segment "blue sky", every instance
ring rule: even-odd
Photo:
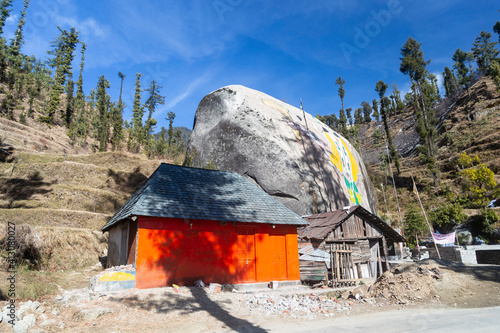
[[[473,42],[482,30],[493,32],[493,26],[500,17],[498,1],[445,0],[435,1],[395,0],[373,1],[301,0],[279,1],[221,0],[149,1],[115,0],[93,1],[71,0],[33,1],[28,11],[23,53],[47,59],[46,52],[58,34],[57,25],[67,30],[74,25],[87,45],[84,79],[86,94],[96,85],[98,77],[104,74],[111,84],[109,92],[113,99],[118,99],[119,85],[118,70],[127,75],[124,86],[124,98],[127,105],[123,118],[130,119],[134,91],[135,73],[140,72],[144,74],[142,81],[143,88],[153,79],[161,84],[166,103],[153,115],[159,122],[157,129],[168,124],[164,119],[170,110],[177,114],[174,125],[191,128],[198,103],[208,93],[226,85],[239,84],[258,90],[297,106],[302,98],[305,110],[313,115],[337,113],[341,106],[334,81],[339,75],[346,81],[345,107],[358,108],[363,100],[370,101],[378,96],[374,90],[376,81],[383,80],[389,84],[395,82],[404,93],[409,87],[409,79],[399,72],[400,49],[410,35],[421,43],[426,59],[433,59],[427,69],[434,73],[442,73],[444,66],[453,66],[451,58],[457,48],[469,51]],[[8,38],[12,37],[22,5],[22,0],[16,0],[5,30]],[[77,73],[79,60],[78,53],[74,67]],[[493,39],[498,41],[498,35],[494,34]]]

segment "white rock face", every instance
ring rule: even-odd
[[[273,196],[299,215],[303,215],[340,209],[346,206],[361,205],[369,211],[375,212],[375,203],[372,199],[371,184],[360,156],[354,148],[346,139],[312,116],[299,109],[258,91],[241,86],[234,85],[221,88],[204,97],[197,108],[193,131],[190,138],[188,152],[192,159],[191,166],[203,167],[212,162],[218,170],[235,171],[251,180],[269,194]]]

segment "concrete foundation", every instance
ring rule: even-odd
[[[261,290],[265,289],[269,289],[269,285],[271,281],[269,282],[256,283],[236,284],[227,284],[223,285],[223,289],[226,291],[230,291],[234,289],[240,292],[251,291]],[[298,280],[294,280],[296,281],[277,281],[278,283],[278,289],[282,287],[296,286],[300,286],[302,281]]]
[[[99,292],[114,291],[135,288],[136,276],[135,270],[130,267],[128,267],[121,269],[115,267],[109,270],[106,270],[92,278],[90,284],[90,290],[95,292]]]

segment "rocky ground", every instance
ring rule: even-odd
[[[17,304],[17,323],[14,331],[24,332],[29,328],[28,332],[170,332],[266,331],[265,327],[279,327],[279,323],[307,325],[319,320],[331,320],[333,325],[336,318],[363,314],[376,311],[387,311],[399,309],[460,307],[465,308],[500,306],[500,267],[481,265],[466,266],[444,261],[426,260],[418,263],[408,262],[394,266],[391,272],[387,272],[373,284],[365,284],[349,290],[313,289],[303,286],[264,290],[249,293],[226,291],[215,294],[210,292],[208,288],[186,287],[174,288],[170,287],[145,290],[136,289],[111,293],[91,293],[88,288],[60,291],[59,295],[33,302],[29,301]],[[4,308],[1,314],[3,321],[0,325],[0,331],[12,331],[8,324],[8,309]]]

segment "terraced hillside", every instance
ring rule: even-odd
[[[99,230],[112,215],[150,175],[162,161],[148,159],[144,156],[121,152],[91,153],[89,148],[71,145],[63,129],[56,127],[47,131],[40,127],[44,125],[34,123],[28,126],[0,118],[0,158],[0,219],[2,230],[8,221],[20,226],[28,224],[41,243],[41,247],[52,254],[45,253],[44,269],[74,268],[96,263],[99,255],[107,246],[106,237]],[[76,253],[69,257],[67,251]]]

